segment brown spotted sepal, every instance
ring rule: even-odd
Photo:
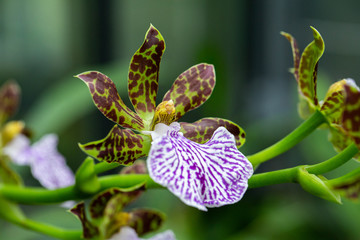
[[[14,81],[7,81],[0,89],[0,125],[2,124],[17,111],[18,106],[20,101],[20,88],[16,82]]]
[[[346,84],[345,87],[345,101],[344,108],[342,116],[342,126],[347,135],[351,137],[359,149],[360,147],[360,89],[355,86],[350,85]]]
[[[137,130],[143,130],[145,126],[143,121],[138,114],[137,114],[125,105],[118,93],[115,85],[111,79],[105,75],[99,72],[93,71],[88,71],[80,74],[76,76],[84,82],[88,87],[93,100],[98,109],[109,119],[114,122],[125,128],[131,128]]]
[[[111,188],[100,193],[92,199],[88,207],[88,211],[86,211],[84,203],[80,203],[70,210],[73,213],[79,218],[82,223],[84,234],[84,238],[99,239],[109,239],[114,234],[118,232],[123,227],[127,226],[133,228],[139,236],[158,229],[164,220],[164,215],[161,213],[153,210],[141,209],[125,212],[123,210],[127,205],[134,201],[137,197],[137,191],[141,190],[144,186],[139,186],[132,191],[127,192],[117,188]],[[90,216],[86,216],[86,212],[90,212]]]
[[[190,140],[201,144],[205,143],[210,140],[215,130],[222,126],[226,128],[229,132],[233,134],[235,138],[237,148],[241,147],[245,143],[245,139],[246,135],[244,130],[236,124],[228,120],[223,119],[219,118],[204,118],[192,123],[180,122],[181,128],[180,132],[184,133],[184,137]]]
[[[174,121],[176,121],[187,112],[191,110],[195,109],[202,105],[210,96],[215,86],[215,73],[214,66],[209,64],[201,63],[190,68],[181,74],[177,78],[168,92],[164,95],[163,101],[168,101],[173,100],[176,112]]]
[[[360,97],[360,90],[356,85],[354,81],[347,80],[343,86],[344,96],[343,102],[341,110],[341,115],[339,123],[335,122],[330,122],[330,131],[329,140],[333,145],[336,151],[340,152],[348,146],[354,142],[359,149],[360,147]],[[355,155],[354,159],[359,160],[360,158],[360,153]]]
[[[80,202],[69,211],[72,213],[81,221],[83,230],[83,238],[88,239],[92,239],[98,236],[99,236],[99,231],[98,227],[89,220],[86,214],[85,206],[84,202]]]
[[[161,58],[165,50],[165,42],[161,34],[154,26],[151,25],[146,34],[144,42],[142,45],[133,56],[130,63],[128,78],[128,91],[130,99],[137,113],[147,122],[151,121],[155,110],[158,85],[159,71]]]
[[[343,79],[331,85],[328,91],[322,104],[321,105],[320,112],[327,118],[329,123],[334,124],[340,124],[340,122],[342,114],[342,110],[344,103],[345,96],[345,92],[344,88],[345,84],[352,84],[353,80],[351,79]]]
[[[85,144],[79,144],[80,148],[87,154],[101,161],[112,162],[116,162],[122,165],[131,165],[137,159],[148,154],[150,148],[151,142],[151,137],[147,135],[137,134],[132,131],[128,129],[122,129],[116,125],[115,125],[104,139],[92,142]]]
[[[293,53],[294,63],[294,69],[293,71],[296,81],[297,79],[300,98],[299,108],[298,108],[300,116],[306,119],[314,110],[319,108],[319,102],[318,104],[316,85],[317,87],[317,72],[318,62],[322,55],[324,51],[325,47],[324,42],[319,32],[315,28],[311,27],[313,34],[314,39],[304,50],[299,61],[299,51],[295,40],[290,34],[282,32],[282,34],[290,41]]]

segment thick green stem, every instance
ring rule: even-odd
[[[82,239],[82,230],[68,230],[49,225],[39,222],[34,221],[27,218],[20,222],[16,222],[14,223],[24,228],[44,234],[58,239],[70,240],[78,240]]]
[[[294,146],[302,140],[322,124],[326,122],[326,118],[317,110],[310,118],[305,121],[291,133],[273,145],[253,155],[247,156],[248,160],[252,163],[254,167],[281,154],[285,152]]]
[[[87,198],[93,195],[83,193],[77,189],[74,185],[67,187],[53,190],[49,190],[42,188],[29,188],[0,184],[0,196],[1,196],[11,201],[20,203],[29,204],[57,203],[63,202],[69,200],[74,200]],[[161,186],[157,184],[150,178],[148,174],[127,174],[125,175],[113,175],[101,177],[99,179],[100,185],[100,189],[96,192],[94,194],[105,190],[111,187],[127,188],[143,183],[145,183],[146,188],[160,188]]]
[[[251,188],[255,188],[267,186],[276,184],[285,183],[295,182],[298,170],[299,167],[302,167],[298,166],[296,167],[268,172],[264,173],[254,174],[248,181],[248,187]]]
[[[356,143],[353,143],[350,145],[341,152],[335,156],[323,162],[307,167],[307,171],[310,173],[317,175],[329,172],[339,167],[350,160],[351,159],[359,152],[359,150],[355,144]]]

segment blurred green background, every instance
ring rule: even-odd
[[[278,33],[285,30],[297,38],[301,51],[312,40],[311,25],[318,29],[325,41],[326,50],[319,64],[319,99],[323,98],[326,90],[331,83],[345,77],[354,78],[359,84],[360,43],[360,2],[353,0],[344,1],[276,0],[217,1],[213,0],[127,0],[122,1],[80,0],[76,1],[64,0],[0,0],[0,84],[9,79],[16,79],[22,87],[22,103],[16,119],[24,119],[34,133],[34,141],[46,133],[56,132],[60,138],[59,149],[74,171],[80,165],[85,156],[77,146],[78,141],[82,143],[103,138],[113,125],[94,106],[85,85],[73,76],[84,71],[97,70],[106,74],[115,82],[124,101],[129,104],[127,96],[127,68],[132,55],[142,43],[146,31],[151,23],[160,31],[165,39],[167,47],[160,69],[159,101],[179,74],[191,66],[200,62],[213,63],[216,69],[217,81],[213,96],[200,108],[187,114],[182,120],[191,122],[206,116],[221,117],[232,120],[244,128],[247,133],[247,142],[241,150],[246,154],[252,154],[280,139],[301,123],[301,119],[297,116],[297,87],[292,75],[287,71],[293,65],[290,44]],[[155,190],[146,192],[134,207],[145,206],[165,211],[168,220],[161,230],[173,229],[178,240],[243,239],[360,239],[360,205],[345,201],[341,206],[313,197],[292,183],[247,191],[240,203],[203,212],[185,205],[167,191]],[[326,132],[318,130],[292,150],[261,166],[259,172],[322,161],[334,155],[334,151],[328,142]],[[24,206],[27,215],[32,218],[70,228],[80,228],[80,224],[75,218],[58,206]],[[0,239],[51,239],[20,228],[0,220]],[[18,168],[29,186],[38,186],[37,182],[31,178],[28,168]],[[353,161],[326,177],[338,176],[359,165]]]

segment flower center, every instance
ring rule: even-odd
[[[168,101],[164,101],[159,104],[156,108],[155,112],[151,125],[151,130],[154,130],[156,124],[161,123],[165,123],[163,124],[170,125],[175,119],[175,109],[174,104],[172,100]]]

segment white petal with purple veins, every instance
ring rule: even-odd
[[[161,185],[166,187],[186,204],[197,208],[206,211],[206,207],[217,207],[238,202],[244,194],[248,186],[247,182],[253,173],[253,169],[251,164],[243,154],[237,149],[234,136],[224,127],[219,127],[214,133],[211,139],[206,144],[199,144],[186,139],[180,131],[180,124],[175,122],[168,126],[161,123],[155,126],[155,131],[151,133],[153,140],[147,161],[150,176],[153,180]]]

